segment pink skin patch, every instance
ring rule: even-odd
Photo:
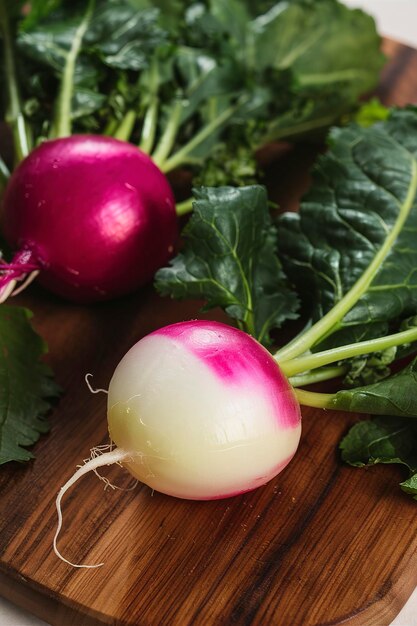
[[[263,395],[268,394],[273,405],[276,418],[281,428],[297,428],[301,419],[300,408],[290,385],[270,353],[255,340],[244,332],[221,323],[201,320],[196,321],[182,322],[164,327],[151,334],[173,338],[200,359],[222,380],[223,384],[241,386],[245,387],[249,385]]]

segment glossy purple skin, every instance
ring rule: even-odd
[[[109,137],[90,135],[77,135],[45,142],[33,151],[15,170],[8,184],[4,199],[4,235],[13,249],[29,248],[33,251],[42,269],[38,280],[51,291],[72,300],[85,302],[108,299],[131,292],[151,280],[156,270],[167,262],[172,255],[178,234],[178,228],[173,193],[166,178],[149,157],[130,144]]]
[[[195,320],[166,326],[151,333],[153,335],[162,335],[174,339],[200,359],[221,379],[223,384],[228,385],[257,387],[263,394],[267,396],[274,408],[275,418],[281,428],[295,428],[299,426],[301,419],[300,407],[292,388],[287,379],[270,353],[252,337],[245,332],[221,323],[202,320]]]

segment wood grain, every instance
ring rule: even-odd
[[[351,415],[311,410],[303,411],[303,437],[297,458],[281,475],[253,493],[221,501],[207,502],[182,501],[152,492],[143,485],[132,491],[106,491],[94,475],[86,477],[67,496],[64,503],[64,529],[59,546],[67,558],[80,562],[106,562],[100,570],[75,570],[57,559],[50,548],[56,524],[54,498],[60,487],[94,445],[107,442],[104,395],[90,395],[84,382],[85,372],[93,372],[96,386],[106,386],[120,357],[140,337],[162,324],[198,316],[197,305],[162,301],[148,288],[132,297],[99,306],[83,307],[64,303],[35,286],[18,300],[35,311],[34,324],[50,345],[49,361],[66,392],[52,414],[52,432],[35,446],[36,460],[25,467],[11,464],[0,469],[0,593],[54,625],[181,626],[229,625],[324,626],[347,624],[351,626],[383,626],[391,622],[417,583],[417,561],[416,504],[396,487],[402,476],[399,468],[381,466],[359,471],[340,464],[336,444],[354,419]],[[417,52],[388,41],[385,45],[392,59],[383,76],[379,92],[385,101],[403,104],[417,97]],[[313,154],[299,147],[267,166],[267,181],[273,196],[285,206],[292,206],[304,190],[299,177],[301,157],[309,164]],[[120,469],[110,468],[111,479],[125,488],[131,479]]]

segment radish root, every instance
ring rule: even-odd
[[[90,376],[92,379],[93,375],[92,373],[87,373],[85,376],[85,381],[90,392],[94,394],[100,393],[101,392],[107,394],[108,394],[108,390],[102,388],[98,388],[94,389],[91,385],[89,381]]]
[[[11,294],[11,296],[15,296],[17,295],[26,289],[35,279],[39,274],[41,270],[34,270],[29,274],[19,287],[13,290]]]
[[[58,518],[58,522],[53,542],[53,548],[55,553],[61,560],[75,568],[89,568],[89,569],[101,567],[104,563],[92,565],[86,564],[75,564],[65,558],[59,551],[57,547],[57,542],[62,526],[62,511],[61,504],[62,498],[69,488],[83,476],[89,472],[94,471],[98,468],[103,466],[115,464],[132,457],[131,453],[120,448],[116,448],[107,452],[94,456],[77,469],[71,478],[63,485],[58,494],[56,500],[56,506]]]
[[[36,260],[32,251],[24,249],[16,253],[10,264],[0,257],[0,303],[4,302],[11,296],[16,295],[25,289],[36,277],[40,272],[39,264]]]
[[[104,491],[109,487],[114,490],[126,491],[130,491],[134,490],[139,482],[140,481],[136,479],[131,487],[121,487],[112,483],[107,477],[103,476],[99,473],[97,469],[93,470],[96,475],[104,484]],[[86,463],[90,460],[98,457],[114,449],[114,443],[110,441],[110,444],[106,444],[97,446],[91,449],[91,454],[88,459],[84,459],[84,463]],[[122,467],[121,461],[115,463],[121,467]]]

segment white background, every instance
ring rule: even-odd
[[[417,48],[417,0],[344,0],[347,5],[363,8],[376,17],[379,32]],[[0,626],[45,626],[45,623],[19,609],[0,597]],[[417,589],[404,608],[394,621],[391,626],[417,626]]]

